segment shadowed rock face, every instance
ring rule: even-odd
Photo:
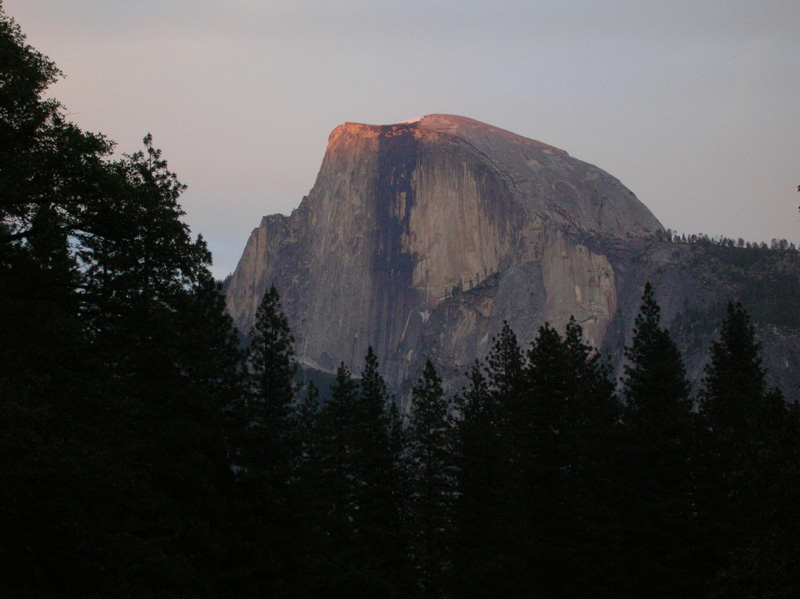
[[[526,342],[545,321],[562,328],[572,314],[584,325],[589,341],[599,346],[617,309],[618,283],[614,265],[593,240],[606,239],[616,244],[652,236],[663,228],[647,208],[616,179],[596,167],[573,158],[561,150],[470,119],[435,114],[411,122],[382,126],[348,123],[333,130],[315,185],[291,216],[269,215],[252,234],[227,291],[227,307],[239,329],[249,331],[261,296],[271,283],[279,290],[294,333],[300,361],[328,372],[344,361],[358,372],[368,346],[374,347],[389,382],[395,385],[416,374],[419,361],[429,355],[456,372],[487,352],[492,337],[506,319]]]

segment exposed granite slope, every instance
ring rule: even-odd
[[[572,315],[583,325],[588,341],[608,354],[619,374],[645,280],[653,281],[664,319],[684,352],[690,378],[699,383],[710,342],[729,299],[742,299],[754,312],[754,321],[765,345],[765,363],[789,396],[797,396],[800,317],[786,317],[800,312],[800,263],[795,256],[757,256],[748,249],[662,243],[664,229],[648,209],[614,177],[551,146],[470,119],[445,115],[432,115],[404,123],[382,126],[348,123],[333,130],[314,188],[290,216],[269,215],[252,234],[227,291],[227,308],[242,331],[248,331],[263,293],[271,283],[277,286],[296,339],[297,356],[305,365],[331,373],[342,360],[358,373],[368,346],[373,345],[389,385],[398,390],[419,374],[424,358],[432,358],[450,387],[458,387],[473,360],[485,356],[506,320],[526,344],[546,321],[561,330]]]
[[[279,290],[295,334],[298,357],[307,365],[330,371],[344,360],[357,371],[368,346],[372,344],[390,381],[397,384],[413,373],[431,335],[440,337],[442,358],[450,354],[461,365],[482,354],[503,318],[532,331],[546,320],[562,327],[572,313],[585,324],[590,341],[598,345],[616,308],[615,270],[606,257],[574,241],[577,234],[623,239],[651,236],[663,228],[649,210],[616,179],[596,167],[572,158],[564,151],[470,119],[445,115],[431,115],[411,122],[382,126],[346,123],[330,134],[327,150],[314,187],[290,217],[266,216],[251,237],[227,291],[228,310],[241,330],[248,331],[264,289],[273,282]],[[477,316],[468,318],[455,329],[437,331],[431,316],[454,296],[483,286],[492,280]]]

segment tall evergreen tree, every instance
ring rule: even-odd
[[[490,390],[498,399],[507,403],[507,408],[513,411],[525,408],[515,403],[522,401],[521,394],[523,383],[524,357],[517,338],[515,334],[508,323],[504,322],[500,334],[495,340],[491,351],[487,359],[487,370],[486,374]],[[516,413],[507,415],[510,419],[521,414]]]
[[[390,449],[395,470],[402,471],[401,464],[405,450],[407,434],[406,427],[406,418],[396,401],[391,401],[388,411],[388,425]],[[402,478],[401,474],[397,473],[396,479]]]
[[[648,281],[644,289],[640,311],[636,318],[631,345],[625,348],[625,356],[628,362],[624,367],[623,392],[626,404],[625,418],[628,424],[640,421],[642,426],[651,425],[660,431],[662,426],[672,421],[677,428],[691,407],[690,388],[679,351],[667,330],[660,326],[660,308],[656,301],[652,286]]]
[[[468,374],[469,385],[457,399],[460,404],[461,418],[457,424],[458,489],[459,493],[455,514],[453,590],[455,595],[461,597],[484,597],[511,596],[516,588],[515,572],[508,566],[515,561],[515,540],[520,531],[515,529],[514,508],[509,507],[509,496],[511,472],[510,448],[505,427],[507,420],[502,411],[506,404],[498,393],[491,392],[482,364],[476,361]]]
[[[293,408],[297,390],[294,379],[297,366],[294,357],[293,338],[276,289],[271,286],[264,294],[249,335],[250,343],[246,351],[248,390],[239,410],[239,427],[235,442],[234,468],[237,473],[237,493],[234,504],[235,537],[240,541],[235,552],[241,564],[235,593],[246,596],[256,595],[266,589],[276,596],[286,593],[299,582],[301,551],[294,544],[299,540],[297,512],[291,500],[290,484],[297,458]]]
[[[589,587],[598,596],[614,594],[608,579],[610,555],[605,549],[613,542],[613,498],[616,488],[613,481],[618,451],[616,429],[621,412],[621,406],[615,392],[616,383],[612,380],[610,367],[601,354],[585,342],[583,329],[571,318],[564,335],[567,370],[572,373],[568,381],[569,397],[564,408],[566,414],[564,435],[568,440],[567,492],[574,509],[572,534],[575,539],[571,557],[573,563],[578,562],[572,581],[574,594],[584,594]]]
[[[361,374],[358,402],[357,440],[358,444],[359,477],[363,483],[362,516],[368,513],[373,517],[376,511],[383,511],[383,507],[388,507],[388,503],[383,495],[383,490],[391,487],[390,479],[392,467],[392,459],[389,432],[388,410],[391,400],[384,380],[379,371],[379,364],[372,347],[369,347],[365,358],[365,364]]]
[[[319,432],[318,428],[319,404],[319,389],[311,380],[307,385],[303,396],[293,413],[293,427],[296,437],[295,441],[296,459],[293,469],[294,475],[298,479],[294,481],[295,486],[307,486],[310,480],[317,477],[316,466],[319,460]],[[300,495],[305,495],[307,490],[303,490]]]
[[[718,340],[711,345],[711,360],[706,368],[700,400],[701,413],[710,435],[709,449],[706,453],[708,478],[706,489],[708,496],[703,506],[710,528],[709,533],[715,539],[717,576],[713,583],[717,596],[750,597],[791,597],[800,592],[800,577],[795,566],[800,558],[797,541],[800,537],[800,467],[800,434],[796,410],[785,404],[779,391],[768,389],[758,344],[746,310],[739,304],[729,303]]]
[[[255,476],[266,476],[270,483],[277,486],[283,486],[290,475],[292,459],[292,408],[297,389],[294,380],[297,367],[294,357],[294,340],[286,317],[281,308],[279,294],[272,285],[265,293],[256,314],[254,324],[249,334],[250,342],[246,354],[249,371],[249,388],[250,394],[245,411],[247,437],[244,451],[245,469]]]
[[[410,531],[408,510],[409,488],[410,473],[406,466],[406,451],[408,440],[407,417],[402,411],[397,401],[391,398],[388,412],[388,435],[392,469],[391,474],[390,502],[393,512],[394,521],[391,527],[393,537],[391,546],[387,554],[395,560],[392,575],[399,578],[401,582],[395,585],[395,594],[399,596],[413,596],[416,588],[413,571],[408,549],[410,545],[408,540]]]
[[[373,593],[378,593],[384,596],[395,596],[408,584],[405,549],[400,535],[401,523],[400,481],[395,463],[390,420],[390,407],[395,405],[389,394],[384,380],[379,371],[378,361],[373,349],[369,346],[361,375],[356,436],[356,453],[355,474],[360,483],[358,494],[358,517],[356,521],[358,528],[359,557]]]
[[[567,521],[564,471],[571,467],[569,451],[569,431],[566,426],[567,402],[578,401],[570,395],[569,382],[577,374],[569,371],[562,339],[557,331],[546,323],[539,331],[528,352],[526,402],[528,406],[527,435],[524,478],[528,492],[526,507],[530,514],[530,540],[527,550],[531,578],[528,584],[539,592],[549,588],[557,588],[563,583],[564,559],[558,554],[564,549],[565,533],[563,529]]]
[[[456,494],[455,457],[453,424],[440,378],[432,362],[428,359],[421,377],[413,387],[406,459],[408,471],[409,500],[408,511],[410,534],[410,551],[421,593],[426,597],[438,597],[444,595],[450,562],[450,541],[453,524],[453,507]]]
[[[516,336],[509,324],[505,322],[486,360],[485,379],[476,379],[473,371],[473,381],[478,384],[477,389],[479,400],[475,407],[482,406],[488,416],[492,418],[500,436],[504,440],[506,459],[511,469],[517,471],[507,473],[510,493],[517,497],[524,495],[528,492],[519,485],[523,484],[526,456],[531,444],[533,429],[532,405],[526,392],[525,379],[525,363],[524,356]]]
[[[690,388],[680,354],[668,331],[660,326],[660,308],[655,299],[653,288],[649,282],[645,286],[640,311],[635,321],[632,344],[625,351],[627,362],[623,379],[624,413],[624,474],[627,484],[620,509],[622,520],[622,552],[620,580],[624,580],[625,593],[635,597],[657,588],[664,597],[687,597],[699,594],[700,574],[691,564],[698,562],[692,456],[694,452],[695,426],[689,394]]]
[[[533,434],[529,465],[530,489],[529,507],[533,523],[532,570],[536,574],[531,584],[542,592],[563,596],[578,596],[588,594],[599,596],[609,592],[607,574],[610,563],[603,548],[611,544],[611,517],[608,499],[612,491],[609,482],[612,459],[612,431],[618,415],[618,409],[608,369],[597,353],[584,342],[582,328],[571,318],[563,337],[547,323],[540,329],[527,354],[526,386],[531,409]]]
[[[348,367],[342,362],[337,370],[331,398],[322,408],[320,416],[323,454],[322,459],[325,466],[324,478],[326,483],[325,498],[327,504],[326,513],[332,536],[336,544],[348,543],[352,540],[353,528],[351,524],[357,516],[358,505],[357,500],[358,488],[362,482],[356,478],[356,429],[358,421],[358,387]]]
[[[746,311],[741,304],[728,303],[726,317],[722,324],[719,340],[712,342],[710,353],[711,361],[706,367],[700,401],[701,410],[709,425],[726,435],[745,436],[747,430],[762,417],[766,391],[765,373],[753,329]]]
[[[325,500],[327,491],[323,475],[326,466],[323,435],[321,430],[319,392],[313,381],[309,381],[292,412],[292,437],[293,459],[288,487],[288,504],[296,523],[291,532],[292,538],[287,541],[283,549],[288,554],[293,554],[293,559],[287,564],[296,569],[283,593],[288,597],[324,596],[323,578],[328,575],[329,554],[323,551],[329,544],[328,531],[325,525],[327,504]]]
[[[228,471],[223,432],[225,410],[236,395],[234,374],[238,358],[216,286],[208,270],[210,255],[201,239],[192,240],[177,201],[183,189],[148,138],[143,153],[111,161],[112,143],[100,135],[85,133],[67,121],[59,102],[44,98],[45,89],[60,76],[56,65],[27,45],[17,25],[0,10],[0,243],[0,329],[4,335],[0,357],[0,469],[4,483],[0,498],[4,539],[2,560],[13,574],[0,580],[0,592],[12,596],[74,596],[213,595],[220,587],[215,570],[206,566],[218,560]],[[196,553],[197,546],[209,547],[203,556]]]
[[[363,481],[359,476],[358,436],[360,423],[358,386],[347,366],[342,362],[337,369],[331,398],[322,406],[319,417],[320,477],[318,483],[320,525],[324,533],[319,539],[317,564],[319,569],[316,575],[316,592],[324,595],[337,596],[350,592],[357,593],[358,589],[366,585],[358,553],[359,546],[360,496]]]
[[[346,365],[339,365],[331,399],[322,406],[319,419],[320,474],[319,479],[321,526],[326,531],[319,548],[321,558],[318,579],[320,592],[336,595],[361,596],[396,596],[408,578],[400,575],[405,558],[399,527],[400,510],[387,411],[390,399],[384,381],[379,372],[377,359],[371,347],[367,353],[360,383],[356,383]]]
[[[471,596],[522,595],[533,593],[540,573],[535,567],[535,557],[541,545],[535,526],[535,495],[543,486],[537,475],[541,432],[540,408],[529,388],[527,377],[528,365],[514,333],[509,324],[505,322],[487,358],[485,374],[473,368],[461,430],[461,479],[464,486],[459,515],[463,531],[467,518],[476,525],[469,534],[474,535],[475,546],[471,548],[461,543],[456,554],[460,570],[464,576],[464,592]],[[481,566],[477,564],[482,551],[492,554]]]

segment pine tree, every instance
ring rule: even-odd
[[[393,402],[389,394],[384,380],[379,371],[379,364],[373,350],[369,346],[365,359],[365,364],[361,374],[360,389],[358,401],[357,444],[357,475],[361,482],[360,503],[360,514],[365,535],[369,529],[379,536],[389,534],[388,526],[392,518],[385,518],[398,508],[392,505],[391,497],[386,495],[393,488],[393,463],[388,414],[389,407]],[[384,541],[376,540],[379,544]]]
[[[265,293],[256,314],[255,322],[249,334],[250,342],[247,355],[251,370],[255,394],[265,403],[265,417],[274,413],[279,419],[288,415],[296,390],[293,380],[297,367],[294,357],[294,340],[286,317],[281,308],[279,294],[272,285]]]
[[[766,389],[765,373],[749,317],[742,305],[729,303],[726,317],[722,324],[719,340],[712,343],[710,354],[711,362],[706,366],[700,402],[701,410],[709,425],[724,435],[747,436],[747,429],[759,420],[763,411]]]
[[[323,596],[323,580],[330,575],[330,554],[326,552],[330,542],[326,526],[327,490],[323,474],[327,464],[324,453],[324,441],[321,429],[319,391],[313,381],[309,381],[291,413],[293,458],[287,492],[289,513],[294,522],[289,532],[290,538],[280,539],[284,547],[275,548],[291,558],[284,566],[293,570],[287,573],[284,589],[275,589],[287,596],[299,597],[306,596]],[[256,597],[263,592],[263,587],[252,591]]]
[[[323,441],[323,462],[325,466],[324,478],[327,484],[325,495],[328,506],[326,510],[332,536],[339,544],[352,540],[353,531],[351,524],[358,514],[357,493],[360,482],[355,476],[356,448],[355,431],[358,419],[358,388],[348,367],[342,362],[337,369],[335,382],[332,388],[332,397],[322,408],[320,417]]]
[[[513,540],[519,532],[514,526],[516,514],[509,505],[509,493],[512,471],[509,456],[509,446],[504,427],[507,422],[501,408],[505,403],[498,393],[491,393],[483,366],[476,360],[468,374],[469,385],[456,400],[460,404],[461,418],[457,424],[458,489],[459,493],[455,512],[454,567],[452,582],[455,595],[461,597],[483,597],[510,596],[516,587],[515,573],[507,565],[515,560],[511,554],[516,546]]]
[[[320,525],[324,535],[319,538],[317,584],[320,593],[330,595],[342,594],[358,585],[359,572],[362,566],[357,556],[358,538],[359,501],[362,482],[357,474],[358,452],[357,430],[359,426],[359,412],[358,387],[349,369],[343,362],[337,368],[335,382],[331,388],[332,397],[322,405],[319,417],[319,455],[318,508]]]
[[[532,406],[526,391],[524,357],[515,334],[506,321],[500,331],[486,360],[485,381],[477,380],[480,398],[483,394],[483,386],[488,394],[485,398],[480,399],[478,405],[483,405],[487,411],[486,415],[492,417],[499,434],[504,440],[504,450],[510,470],[507,474],[510,493],[517,497],[526,495],[524,473],[534,433],[532,426],[533,421]]]
[[[701,414],[708,429],[710,441],[706,456],[707,463],[706,500],[703,507],[709,522],[709,532],[716,540],[716,560],[712,563],[718,572],[713,585],[717,596],[791,597],[800,592],[800,578],[795,567],[800,556],[797,541],[800,536],[800,467],[800,433],[796,410],[787,407],[778,389],[768,389],[760,355],[760,348],[746,310],[739,304],[729,303],[718,340],[711,343],[711,360],[706,368],[700,400]]]
[[[487,359],[487,377],[490,389],[498,398],[502,398],[508,403],[508,407],[513,410],[521,408],[513,403],[519,400],[523,377],[524,359],[516,336],[508,323],[504,322],[498,338],[494,340],[493,348]]]
[[[628,364],[624,366],[623,393],[626,403],[626,422],[630,424],[638,420],[642,426],[652,425],[660,430],[662,425],[672,422],[678,427],[685,414],[691,409],[690,388],[679,351],[667,331],[660,326],[660,308],[655,299],[653,289],[649,282],[645,285],[640,311],[636,318],[631,345],[624,350]]]
[[[61,75],[53,63],[28,46],[18,26],[0,10],[0,219],[0,330],[4,334],[0,359],[0,469],[4,483],[0,498],[4,539],[1,559],[13,574],[0,580],[0,593],[12,596],[134,596],[213,593],[220,587],[216,570],[206,567],[219,559],[229,470],[223,433],[224,413],[237,395],[235,375],[239,359],[216,287],[208,270],[210,255],[201,239],[192,240],[177,201],[183,188],[148,138],[144,152],[117,160],[109,158],[114,144],[101,135],[86,133],[67,121],[62,107],[43,93]],[[200,556],[197,546],[209,549]]]
[[[389,419],[391,406],[395,405],[388,392],[383,378],[380,374],[378,360],[370,346],[365,357],[365,364],[361,374],[360,389],[358,400],[358,418],[355,434],[356,451],[355,462],[355,475],[360,484],[358,491],[358,517],[355,522],[358,528],[358,557],[362,570],[364,593],[386,597],[399,595],[403,589],[408,587],[408,568],[401,531],[402,505],[400,498],[400,482],[394,460],[394,452]]]
[[[391,546],[386,552],[389,559],[393,560],[392,577],[395,581],[395,595],[402,597],[414,595],[415,585],[413,569],[409,555],[409,533],[410,529],[408,515],[410,473],[406,466],[406,451],[408,440],[407,418],[400,408],[396,400],[392,397],[388,411],[388,435],[391,460],[390,487],[388,491],[390,510],[393,520],[390,529],[392,533]]]
[[[621,505],[623,523],[621,579],[626,581],[627,593],[638,596],[655,588],[664,596],[687,597],[700,593],[699,573],[688,566],[697,562],[697,542],[693,488],[693,463],[695,428],[689,395],[690,390],[680,353],[666,330],[660,326],[660,309],[655,299],[652,286],[648,282],[644,289],[640,311],[636,318],[632,343],[624,352],[628,363],[624,366],[623,393],[626,403],[623,415],[624,425],[625,476],[628,486]]]
[[[567,579],[568,592],[575,595],[592,593],[598,596],[614,596],[613,582],[609,580],[609,573],[613,568],[613,560],[607,548],[614,542],[614,529],[613,498],[616,491],[614,476],[618,451],[616,429],[621,411],[609,365],[600,354],[585,342],[583,329],[571,318],[565,330],[564,341],[567,369],[571,373],[568,384],[570,391],[565,408],[564,433],[569,466],[564,470],[566,475],[567,495],[572,515],[566,546],[573,545],[566,561],[576,566]]]
[[[295,430],[294,401],[297,390],[294,380],[296,365],[294,358],[293,338],[285,315],[281,310],[279,293],[271,286],[265,293],[256,314],[255,322],[249,334],[250,343],[246,351],[247,377],[247,393],[238,411],[239,421],[238,435],[234,437],[235,454],[234,469],[237,475],[236,492],[232,505],[232,518],[235,558],[239,563],[234,582],[235,593],[245,596],[257,595],[267,590],[274,594],[282,593],[298,584],[302,552],[296,545],[301,538],[297,507],[293,502],[291,482],[298,461]]]
[[[453,425],[442,386],[442,382],[432,362],[428,359],[421,377],[412,388],[412,406],[408,434],[406,461],[408,470],[409,500],[408,510],[410,535],[410,550],[421,594],[427,597],[439,597],[444,593],[451,558],[449,550],[453,525],[453,506],[456,495],[456,484]]]
[[[533,431],[529,465],[530,497],[528,506],[533,523],[531,555],[534,588],[566,596],[577,596],[589,593],[603,595],[609,564],[604,548],[610,544],[609,476],[612,462],[612,431],[619,412],[608,370],[598,355],[583,340],[583,329],[571,318],[564,337],[547,324],[542,327],[527,353],[525,377]]]
[[[533,526],[532,498],[536,485],[534,472],[536,430],[535,409],[525,379],[526,363],[516,336],[508,323],[504,323],[487,358],[485,369],[475,365],[470,375],[471,385],[465,392],[464,418],[460,428],[460,480],[463,487],[459,510],[459,533],[469,535],[466,539],[460,538],[456,553],[457,579],[465,596],[481,596],[529,594],[533,588],[533,557],[537,543]]]
[[[362,516],[366,513],[382,511],[384,501],[382,497],[383,489],[391,486],[389,478],[391,474],[392,460],[389,431],[388,411],[391,400],[384,380],[379,371],[379,364],[373,350],[369,346],[365,359],[365,363],[361,376],[357,420],[358,468],[363,487],[363,505]]]
[[[296,478],[295,484],[305,486],[309,481],[317,476],[315,466],[319,458],[319,433],[318,429],[319,401],[319,390],[312,380],[307,385],[302,399],[293,412],[293,427],[296,437],[294,446],[296,450],[296,460],[292,469]]]
[[[405,450],[407,438],[406,429],[406,419],[399,407],[397,401],[392,400],[390,404],[388,412],[388,423],[390,450],[395,470],[401,470],[400,466]]]
[[[342,363],[338,368],[331,399],[324,404],[319,414],[319,522],[326,535],[319,547],[318,588],[329,594],[347,594],[353,596],[394,596],[408,579],[400,575],[405,561],[404,548],[400,543],[399,526],[400,512],[399,493],[387,412],[390,401],[384,380],[380,375],[377,358],[370,347],[366,355],[360,385],[356,383],[346,365]]]
[[[272,285],[265,293],[255,317],[255,322],[249,334],[250,344],[247,349],[247,361],[250,371],[250,398],[247,411],[248,427],[252,432],[248,450],[252,465],[246,467],[259,476],[267,476],[273,485],[282,486],[290,475],[292,455],[290,444],[292,439],[291,428],[292,404],[297,390],[294,381],[297,366],[294,357],[293,339],[286,316],[282,311],[278,291]]]

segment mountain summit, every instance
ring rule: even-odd
[[[695,337],[680,340],[685,348],[708,347],[713,330],[705,322],[720,322],[726,301],[743,296],[750,274],[730,274],[743,263],[737,257],[727,270],[711,267],[727,257],[699,255],[710,249],[664,242],[667,232],[643,203],[614,177],[551,146],[462,116],[432,115],[392,125],[343,124],[332,131],[317,179],[309,194],[290,216],[268,215],[252,233],[226,292],[227,308],[240,330],[248,332],[265,289],[275,284],[295,335],[297,357],[305,365],[331,372],[343,361],[359,371],[368,347],[373,347],[388,383],[395,388],[419,373],[423,359],[431,357],[447,381],[456,382],[475,359],[485,357],[506,320],[524,343],[532,339],[546,321],[561,331],[572,315],[583,326],[588,342],[604,348],[618,368],[645,281],[651,280],[659,294],[666,325],[674,321]],[[697,351],[686,365],[697,381],[702,375],[702,357]],[[698,326],[688,327],[689,317],[702,320]],[[755,273],[763,287],[764,268]]]
[[[410,372],[445,313],[460,312],[452,327],[432,335],[462,362],[480,355],[503,320],[524,325],[522,334],[546,321],[562,326],[571,314],[584,323],[591,342],[599,344],[617,306],[614,269],[607,259],[576,240],[587,236],[620,239],[647,238],[664,229],[648,209],[614,177],[551,146],[471,119],[447,115],[432,115],[393,125],[343,124],[332,131],[315,186],[290,216],[268,215],[251,235],[227,292],[227,307],[240,330],[248,331],[265,288],[275,283],[295,333],[297,354],[304,364],[330,371],[342,360],[357,368],[371,344],[392,381],[399,382]],[[472,306],[453,299],[466,291],[481,299]]]

